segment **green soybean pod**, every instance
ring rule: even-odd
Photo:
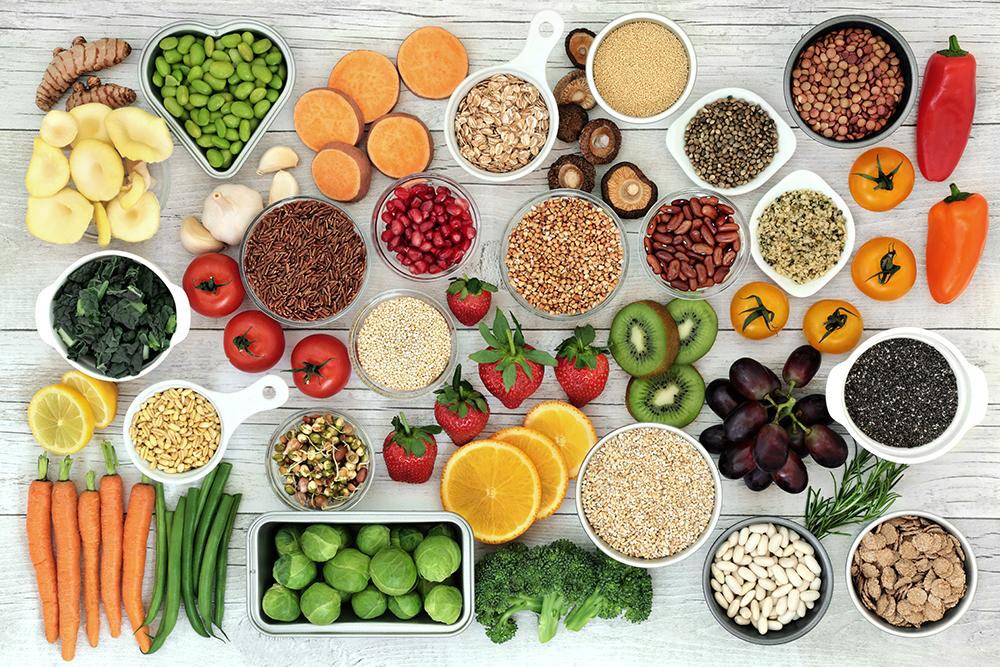
[[[154,66],[157,72],[161,74],[161,76],[165,77],[171,73],[171,69],[169,65],[165,59],[161,56],[157,56],[154,62]]]
[[[241,62],[236,65],[236,73],[243,82],[253,81],[254,77],[252,73],[251,66],[245,62]]]
[[[215,42],[214,37],[210,36],[206,36],[204,40],[204,48],[206,55],[210,57],[214,51],[215,46]]]
[[[158,46],[164,51],[175,49],[178,45],[178,38],[174,36],[168,36],[163,38],[159,41]]]
[[[263,54],[270,50],[272,46],[271,40],[267,38],[264,38],[257,40],[251,45],[253,53],[259,55]]]
[[[175,49],[164,51],[162,55],[166,62],[170,64],[175,64],[181,62],[183,55]]]
[[[236,47],[242,40],[241,34],[236,33],[230,33],[225,35],[219,39],[219,44],[226,49]]]
[[[210,85],[199,79],[195,79],[190,81],[188,85],[192,92],[206,96],[212,95],[212,90]]]
[[[188,104],[189,98],[189,92],[187,87],[183,85],[177,87],[175,97],[178,103],[183,106]]]
[[[172,98],[176,96],[177,86],[165,86],[161,89],[161,93],[164,98]]]
[[[212,76],[222,80],[228,79],[236,70],[230,62],[214,61],[209,65],[208,71]]]
[[[220,92],[226,88],[226,81],[218,78],[212,75],[211,72],[206,72],[203,77],[203,80],[207,82],[211,87],[214,91]]]
[[[222,107],[225,102],[225,99],[221,93],[216,93],[210,96],[206,104],[208,110],[213,112],[218,110]],[[209,92],[211,89],[209,86]]]
[[[238,134],[239,138],[243,143],[249,140],[251,133],[251,128],[249,120],[243,119],[240,123],[238,129]]]
[[[188,55],[190,64],[193,66],[200,65],[204,62],[206,55],[204,47],[200,43],[196,42],[191,45]]]
[[[189,97],[190,104],[195,107],[203,107],[207,104],[208,98],[205,94],[193,93]]]
[[[204,69],[199,65],[195,65],[191,67],[186,76],[187,76],[188,81],[195,80],[202,80],[204,73]]]
[[[274,76],[266,66],[252,66],[251,70],[255,78],[260,80],[265,84],[269,83]]]
[[[230,128],[237,128],[239,125],[241,119],[237,116],[232,113],[223,116],[222,119],[225,127]],[[243,104],[241,103],[233,103],[236,104]],[[245,105],[249,108],[249,105]],[[252,113],[252,107],[251,110]]]
[[[151,77],[151,80],[154,86],[158,87],[162,87],[164,84],[164,78],[158,71],[154,71]]]
[[[234,155],[238,154],[244,146],[244,142],[238,140],[236,141],[232,141],[229,148],[230,152]]]
[[[210,148],[206,153],[206,157],[209,163],[212,167],[217,169],[223,166],[224,160],[220,151],[215,148]]]
[[[255,104],[261,100],[265,98],[267,92],[265,88],[259,87],[261,88],[255,88],[247,98],[248,103]]]
[[[280,91],[275,89],[271,89],[267,91],[265,98],[272,103],[272,104],[276,102],[280,95]]]
[[[274,76],[268,84],[272,89],[279,90],[283,87],[283,82],[284,84],[282,77]]]
[[[237,50],[240,56],[242,61],[248,62],[253,60],[254,56],[254,53],[249,44],[244,42],[237,46]]]
[[[241,118],[248,119],[254,116],[254,111],[250,104],[242,101],[237,101],[232,103],[231,112],[234,116]]]
[[[255,37],[252,32],[248,31],[244,31],[241,35],[241,39],[245,44],[250,45],[254,43]]]
[[[276,49],[271,49],[264,57],[265,64],[270,65],[277,65],[281,63],[283,58],[281,52]]]
[[[271,107],[271,102],[265,99],[259,101],[254,105],[253,110],[254,116],[259,119],[262,119],[267,113]]]
[[[184,122],[185,128],[189,135],[196,139],[200,137],[202,133],[201,128],[197,123],[190,119]]]
[[[184,113],[183,107],[172,97],[165,97],[163,101],[163,105],[172,116],[177,117],[181,117]]]
[[[230,142],[223,136],[215,135],[212,140],[215,147],[222,149],[228,149]]]
[[[202,135],[195,139],[195,143],[200,147],[205,148],[212,148],[213,146],[212,142],[211,135],[207,133],[207,128],[202,130]]]
[[[221,117],[216,120],[214,124],[216,134],[224,136],[228,128],[225,122],[225,117]]]

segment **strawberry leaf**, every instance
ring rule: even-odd
[[[524,351],[524,357],[529,360],[543,366],[556,366],[557,362],[555,358],[546,351],[535,349],[534,349]]]
[[[506,391],[510,391],[516,381],[517,371],[517,367],[515,364],[511,363],[504,368],[502,372],[502,379],[504,388]]]
[[[434,442],[433,434],[441,433],[441,427],[436,425],[420,426],[410,426],[403,412],[392,419],[393,432],[392,441],[400,447],[409,456],[419,458],[426,454],[427,445]]]
[[[463,418],[467,415],[470,408],[486,412],[486,402],[482,394],[473,388],[469,382],[463,379],[461,374],[462,368],[459,364],[456,369],[451,383],[443,386],[436,391],[437,402]],[[483,406],[481,410],[479,406]]]
[[[597,357],[606,352],[605,348],[597,347],[592,344],[596,336],[593,326],[587,325],[582,327],[576,327],[573,336],[564,340],[557,349],[557,356],[568,360],[574,363],[576,369],[588,368],[592,369],[597,367]]]
[[[496,363],[505,357],[505,353],[503,351],[491,348],[478,351],[470,355],[470,359],[478,363]]]

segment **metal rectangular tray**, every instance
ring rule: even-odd
[[[451,637],[459,634],[469,626],[473,619],[474,593],[474,542],[471,527],[463,518],[454,513],[439,511],[352,511],[342,514],[294,512],[274,512],[261,515],[252,523],[247,532],[247,610],[251,623],[263,634],[278,637],[313,637],[320,636],[343,637],[399,637],[406,636]],[[273,539],[280,526],[290,523],[358,526],[364,524],[379,523],[389,526],[402,525],[451,523],[459,533],[462,552],[462,563],[459,571],[463,598],[463,612],[455,624],[445,625],[427,619],[425,615],[406,621],[397,619],[388,613],[379,620],[355,620],[349,604],[342,609],[340,618],[330,625],[320,626],[304,622],[285,623],[272,621],[264,616],[261,609],[263,595],[273,581],[271,571],[276,558]]]

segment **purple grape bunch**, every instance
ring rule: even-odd
[[[786,360],[780,379],[773,371],[754,359],[744,357],[732,362],[728,378],[714,379],[706,388],[706,403],[723,421],[704,430],[698,439],[709,452],[719,455],[718,466],[721,475],[730,479],[743,479],[747,487],[754,491],[762,491],[773,483],[788,493],[800,493],[808,486],[808,473],[803,460],[811,456],[821,467],[834,468],[844,465],[849,453],[846,441],[830,427],[833,421],[828,412],[824,394],[810,394],[796,399],[793,393],[806,387],[821,366],[821,353],[807,344],[795,349]]]

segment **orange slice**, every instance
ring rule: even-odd
[[[460,447],[447,461],[442,473],[440,492],[443,509],[457,513],[468,521],[477,540],[490,544],[499,544],[515,539],[530,527],[538,513],[541,500],[541,483],[537,472],[528,455],[513,445],[496,440],[477,440]]]
[[[532,408],[525,417],[524,426],[539,431],[553,440],[560,449],[568,469],[570,478],[575,479],[584,458],[597,441],[597,434],[590,420],[581,410],[570,404],[562,401],[544,401]]]
[[[565,461],[558,447],[552,439],[537,431],[524,427],[511,427],[493,434],[492,439],[499,440],[513,445],[529,456],[538,473],[541,485],[541,502],[536,520],[548,517],[556,512],[565,497],[568,488],[569,474]]]

